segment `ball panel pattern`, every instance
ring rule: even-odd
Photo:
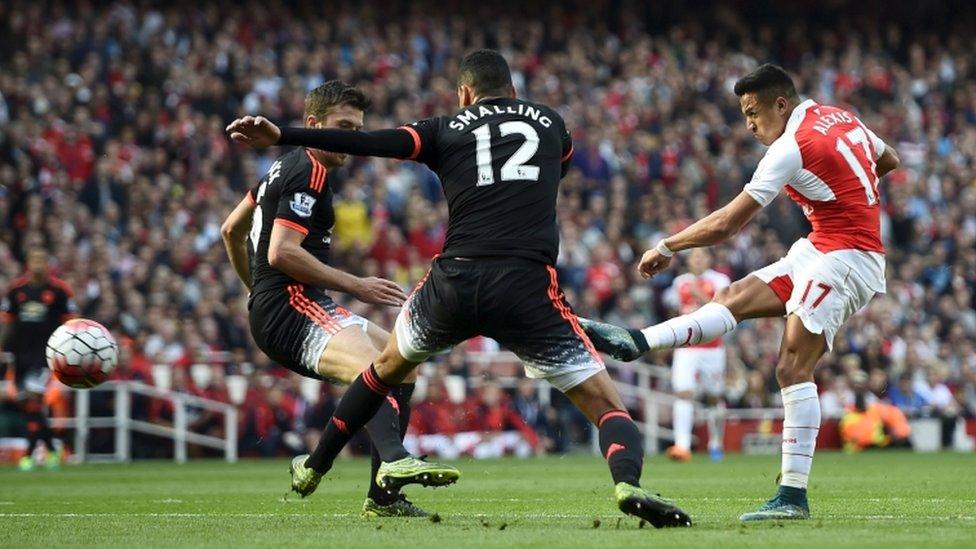
[[[93,387],[107,380],[117,364],[118,358],[118,345],[109,331],[99,323],[88,319],[73,319],[60,326],[49,338],[46,349],[46,357],[49,366],[59,381],[74,388],[88,388]]]

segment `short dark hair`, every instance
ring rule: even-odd
[[[340,80],[330,80],[308,92],[305,99],[304,117],[312,115],[320,119],[325,117],[331,109],[344,105],[349,105],[359,110],[366,111],[372,103],[363,91]]]
[[[480,49],[467,54],[460,63],[458,77],[458,84],[470,86],[480,95],[506,95],[512,86],[512,80],[509,65],[503,56],[497,51],[489,49]]]
[[[748,93],[755,93],[762,102],[772,101],[779,97],[784,97],[791,100],[799,99],[793,80],[785,70],[779,66],[768,63],[762,65],[736,82],[734,86],[734,92],[736,96],[740,97]]]

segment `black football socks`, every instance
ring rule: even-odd
[[[331,467],[335,458],[355,433],[370,421],[383,404],[391,388],[379,378],[373,364],[354,380],[339,403],[332,417],[327,425],[317,446],[304,465],[320,473],[326,473]]]
[[[407,384],[405,383],[394,386],[387,398],[390,405],[398,415],[399,431],[399,439],[401,443],[408,429],[410,415],[410,402],[414,388],[414,383]],[[375,481],[379,468],[383,460],[379,454],[375,441],[371,448],[371,467],[368,496],[379,505],[390,505],[396,500],[397,492],[389,491],[379,487]],[[383,412],[387,407],[382,405],[380,410],[367,425],[367,430],[371,429],[371,425]],[[401,445],[399,448],[406,454]],[[370,431],[371,437],[373,431]]]
[[[622,482],[638,487],[641,474],[643,457],[643,440],[638,428],[627,411],[619,410],[612,410],[603,414],[598,420],[599,438],[601,451],[607,461],[615,484]]]

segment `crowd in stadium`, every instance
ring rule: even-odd
[[[282,123],[301,124],[304,93],[329,78],[358,84],[373,100],[365,127],[376,130],[450,112],[457,106],[453,71],[465,50],[494,46],[508,57],[520,95],[557,108],[571,128],[576,150],[572,169],[562,183],[559,211],[562,240],[558,267],[561,282],[577,314],[640,328],[673,316],[661,297],[683,264],[646,283],[633,268],[642,251],[734,197],[749,178],[763,152],[746,128],[730,85],[759,63],[773,60],[792,72],[800,92],[820,102],[850,108],[901,154],[903,167],[882,181],[889,290],[847,323],[817,373],[826,417],[837,417],[866,390],[913,415],[976,416],[976,47],[967,33],[913,32],[892,23],[857,29],[798,18],[785,27],[756,25],[731,9],[718,7],[705,24],[676,21],[663,30],[643,25],[641,16],[606,20],[603,1],[571,17],[556,7],[541,14],[560,23],[547,25],[514,12],[444,18],[430,1],[392,10],[375,1],[323,9],[257,2],[204,4],[195,13],[152,3],[70,4],[16,1],[0,4],[0,274],[1,287],[21,273],[26,249],[48,248],[54,271],[73,287],[81,314],[111,327],[123,346],[121,377],[153,380],[152,364],[173,365],[172,387],[226,400],[225,374],[247,375],[245,434],[263,453],[276,453],[282,434],[322,422],[339,392],[327,386],[318,402],[307,402],[295,377],[256,350],[247,325],[246,294],[225,256],[219,233],[221,222],[281,151],[252,152],[229,142],[223,126],[240,114],[263,114]],[[444,241],[446,206],[436,177],[417,163],[358,158],[328,180],[336,191],[333,265],[360,275],[384,276],[409,289],[419,280]],[[461,405],[440,397],[445,376],[462,376],[476,386],[489,367],[459,350],[429,368],[428,393],[413,416],[416,430],[454,425],[447,411],[469,418],[473,430],[524,430],[526,418],[538,434],[535,451],[566,449],[565,430],[581,421],[564,409],[536,403],[530,383],[501,396],[486,387],[471,388]],[[744,322],[728,339],[727,400],[729,407],[769,407],[778,403],[774,373],[783,321]],[[714,249],[712,267],[735,280],[777,259],[809,229],[801,212],[782,196],[729,245]],[[350,309],[389,329],[397,312],[337,296]],[[213,362],[207,387],[196,386],[190,365]],[[473,341],[465,351],[491,352],[491,342]],[[145,413],[163,422],[168,410],[147,406]],[[668,353],[646,357],[655,364],[668,364]]]

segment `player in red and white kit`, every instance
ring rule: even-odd
[[[802,207],[813,228],[809,237],[798,240],[783,259],[755,272],[716,294],[714,300],[693,312],[637,332],[587,320],[583,326],[597,348],[623,360],[634,359],[648,349],[675,348],[711,340],[731,331],[743,319],[786,315],[787,320],[776,371],[785,409],[780,490],[756,512],[741,515],[741,521],[810,518],[806,491],[820,420],[820,406],[812,371],[821,356],[832,347],[834,337],[841,325],[878,293],[885,292],[885,258],[880,236],[878,179],[899,166],[898,155],[851,113],[846,110],[800,99],[787,72],[767,63],[737,82],[734,88],[749,129],[768,149],[745,189],[730,203],[674,235],[661,240],[655,248],[644,253],[638,268],[646,279],[667,268],[675,251],[720,244],[734,235],[785,188],[787,195]]]
[[[691,459],[691,440],[694,423],[694,399],[700,394],[707,405],[706,420],[709,434],[708,449],[713,459],[718,460],[722,458],[722,451],[724,404],[723,400],[726,357],[724,341],[720,338],[676,349],[673,354],[671,376],[672,391],[678,396],[673,405],[674,445],[667,450],[667,454],[672,460],[685,462]],[[665,294],[665,301],[682,314],[689,314],[712,300],[716,293],[730,285],[730,279],[725,275],[709,268],[711,259],[707,251],[701,248],[691,251],[687,259],[688,272],[678,276]]]

